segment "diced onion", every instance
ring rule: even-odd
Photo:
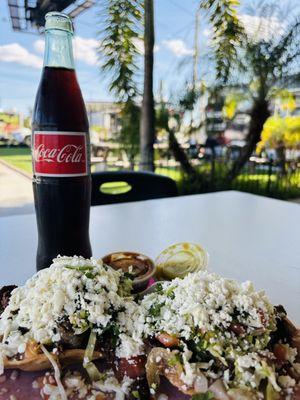
[[[223,383],[220,379],[217,379],[208,389],[209,391],[213,393],[216,400],[230,400],[230,397],[227,395],[225,387]]]
[[[50,362],[54,370],[54,376],[60,393],[61,399],[62,400],[68,400],[67,395],[64,389],[63,385],[61,381],[60,374],[60,370],[58,365],[56,361],[48,351],[42,344],[41,347],[41,348],[43,352]]]

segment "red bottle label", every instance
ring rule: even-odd
[[[38,176],[48,176],[59,177],[80,176],[87,175],[88,171],[87,160],[87,155],[86,134],[83,132],[68,132],[46,131],[35,131],[33,137],[33,162],[34,174]]]

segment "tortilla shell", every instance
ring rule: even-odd
[[[42,353],[20,360],[8,359],[4,359],[4,369],[15,369],[32,372],[48,369],[52,367],[50,362],[46,355]],[[58,355],[57,358],[61,365],[65,366],[82,362],[84,358],[85,350],[81,349],[71,349],[63,352]],[[94,352],[93,356],[93,360],[98,359],[103,357],[101,352]]]

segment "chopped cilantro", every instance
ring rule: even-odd
[[[149,314],[154,317],[158,317],[160,314],[162,306],[163,308],[164,303],[159,303],[151,305],[150,309],[149,310]]]
[[[86,272],[88,273],[85,273],[85,276],[89,279],[94,279],[96,275],[90,272]]]
[[[118,327],[116,323],[111,323],[111,324],[106,326],[103,330],[102,332],[102,336],[108,341],[109,340],[111,347],[114,348],[117,346],[118,341],[120,333],[119,327]]]
[[[157,283],[155,286],[155,292],[158,292],[159,293],[163,291],[163,287],[161,283]]]
[[[124,275],[125,278],[132,280],[134,280],[135,276],[131,273],[129,272],[125,272]]]
[[[168,288],[165,293],[166,293],[167,297],[171,298],[173,300],[175,297],[174,291],[175,287],[172,287],[172,286]]]
[[[174,366],[179,363],[181,363],[180,355],[178,354],[174,354],[168,361],[168,366],[170,366],[170,367]]]
[[[66,269],[76,270],[81,272],[90,271],[94,269],[94,266],[65,266]]]

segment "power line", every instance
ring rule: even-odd
[[[187,14],[189,15],[193,15],[193,13],[192,12],[188,10],[180,4],[179,4],[174,0],[168,0],[179,9],[183,11]]]
[[[168,39],[177,35],[180,33],[181,33],[187,30],[188,29],[190,29],[193,22],[193,20],[191,20],[181,28],[178,30],[174,32],[169,33],[168,37],[167,35],[167,39]]]

